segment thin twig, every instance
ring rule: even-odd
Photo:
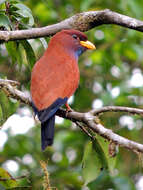
[[[133,108],[129,107],[115,106],[106,106],[104,107],[90,111],[90,113],[95,115],[99,115],[105,112],[126,112],[132,114],[137,114],[143,116],[143,109]]]
[[[86,126],[83,127],[80,122],[78,122],[76,121],[75,123],[86,135],[90,137],[90,139],[94,140],[94,136],[92,136],[89,132],[85,127]]]
[[[22,179],[28,177],[26,175],[22,175],[22,176],[15,177],[3,178],[0,177],[0,181],[4,181],[13,180],[17,180]]]

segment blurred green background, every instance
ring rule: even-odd
[[[90,139],[77,127],[72,122],[58,118],[56,121],[56,127],[54,145],[48,148],[45,152],[41,152],[40,143],[40,125],[34,123],[31,108],[18,102],[13,99],[8,99],[2,91],[0,91],[0,124],[2,128],[0,132],[0,165],[12,174],[14,177],[23,175],[27,175],[26,179],[18,180],[20,186],[32,186],[32,190],[42,190],[43,178],[44,174],[38,161],[43,160],[48,161],[47,167],[50,174],[50,178],[51,186],[63,190],[123,190],[143,190],[142,155],[138,155],[121,147],[114,161],[112,172],[100,171],[97,178],[87,185],[84,185],[84,181],[82,167],[82,161],[85,148]],[[79,66],[81,75],[79,88],[71,99],[71,106],[75,111],[85,112],[94,108],[98,108],[102,106],[113,105],[127,106],[141,108],[143,107],[143,75],[142,71],[143,67],[143,44],[142,33],[118,26],[112,25],[103,25],[86,32],[88,39],[96,45],[97,51],[89,51],[80,57],[79,62]],[[94,10],[101,10],[108,8],[114,11],[142,20],[143,16],[142,6],[143,0],[81,0],[71,0],[67,1],[63,0],[23,0],[16,4],[15,1],[10,1],[12,7],[5,18],[5,4],[0,1],[0,30],[21,28],[40,27],[56,23],[79,12]],[[3,43],[0,44],[0,78],[6,78],[19,81],[21,85],[21,90],[26,93],[29,93],[31,70],[36,60],[43,54],[44,50],[50,38]],[[103,124],[118,134],[138,142],[143,143],[143,119],[138,116],[133,116],[126,113],[124,114],[110,112],[103,114],[100,118]],[[98,163],[91,159],[94,165],[98,165]],[[113,159],[108,156],[108,160]]]

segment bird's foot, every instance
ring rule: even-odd
[[[72,110],[68,103],[65,104],[66,108],[67,113],[68,112],[72,111]]]
[[[66,108],[66,115],[67,117],[68,112],[72,112],[73,111],[69,105],[68,103],[65,104]]]

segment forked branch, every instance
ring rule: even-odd
[[[122,137],[111,130],[106,128],[101,124],[97,118],[97,116],[101,113],[112,111],[113,112],[126,112],[132,114],[143,115],[143,110],[141,109],[125,107],[107,106],[109,107],[104,107],[100,109],[94,110],[92,110],[86,113],[81,113],[73,111],[68,113],[63,109],[59,109],[56,114],[57,115],[64,118],[68,119],[76,123],[78,123],[78,125],[83,124],[82,129],[84,125],[94,132],[98,134],[109,141],[114,143],[118,145],[131,150],[135,152],[139,152],[143,153],[143,145],[139,143],[129,140],[126,138]],[[21,91],[12,86],[14,85],[12,84],[17,84],[17,82],[13,81],[12,83],[12,81],[0,79],[0,89],[4,91],[9,97],[14,98],[21,102],[31,106],[31,99],[30,97],[25,95],[24,92]],[[87,135],[91,137],[89,138],[94,138],[89,134]],[[87,133],[86,129],[84,132]]]

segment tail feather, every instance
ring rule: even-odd
[[[67,101],[68,98],[66,97],[64,98],[57,98],[55,102],[54,102],[47,108],[40,110],[37,109],[34,103],[35,102],[32,102],[32,106],[35,113],[38,117],[41,122],[41,147],[43,151],[44,151],[46,147],[51,145],[53,144],[54,134],[55,117],[55,114],[57,110],[58,110],[60,106],[64,105]]]
[[[53,116],[48,119],[48,120],[42,123],[41,124],[41,144],[42,142],[41,147],[43,151],[44,151],[46,147],[53,144],[54,134],[55,117],[55,116],[54,114]]]

